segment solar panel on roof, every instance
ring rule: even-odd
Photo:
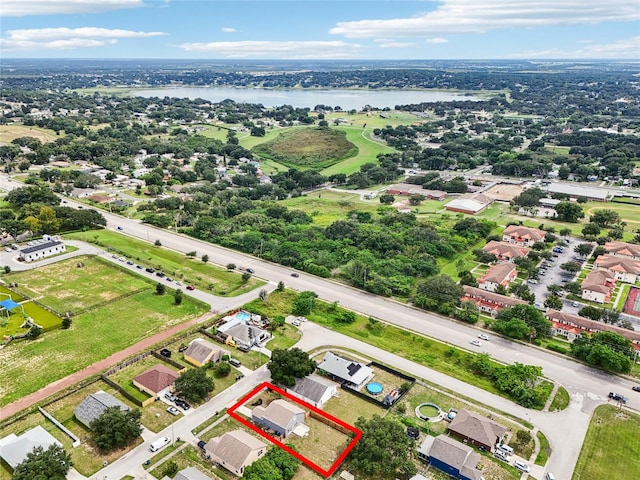
[[[361,365],[360,364],[352,363],[346,367],[350,376],[353,376],[361,367]]]

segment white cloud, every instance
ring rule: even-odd
[[[531,51],[509,55],[510,58],[559,59],[631,59],[640,60],[640,35],[608,44],[589,44],[581,48],[574,50],[566,50],[554,49]]]
[[[433,44],[441,44],[448,43],[448,40],[444,38],[438,37],[433,37],[435,38],[430,38],[426,39],[426,43]]]
[[[143,0],[3,0],[0,10],[0,16],[18,16],[64,14],[92,13],[128,8],[143,7]]]
[[[333,59],[354,58],[363,47],[357,44],[353,44],[340,41],[290,41],[286,42],[270,41],[241,41],[235,42],[186,43],[178,46],[188,52],[211,53],[219,54],[229,58],[244,58],[253,57],[273,59]]]
[[[435,34],[470,33],[482,33],[493,30],[544,27],[559,25],[592,24],[615,21],[628,22],[640,19],[640,11],[637,0],[438,0],[439,5],[432,11],[407,18],[339,22],[329,33],[352,38],[408,37],[429,36]]]
[[[236,32],[236,29],[232,27],[225,27],[221,28],[221,30],[223,33],[232,33]]]
[[[63,49],[97,47],[115,43],[121,38],[140,38],[167,35],[162,32],[145,32],[116,29],[109,29],[94,27],[71,28],[61,27],[54,28],[10,30],[6,32],[7,36],[0,39],[0,46],[3,50],[8,51],[45,49]]]

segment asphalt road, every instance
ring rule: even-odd
[[[230,263],[255,270],[255,275],[268,281],[273,287],[281,280],[288,286],[299,291],[312,290],[322,299],[332,302],[337,301],[341,306],[432,337],[451,344],[489,353],[493,358],[506,363],[520,362],[542,366],[544,375],[567,388],[571,396],[571,406],[565,412],[554,414],[519,410],[518,416],[531,419],[544,431],[557,455],[552,455],[550,467],[559,478],[569,478],[574,466],[587,428],[590,415],[596,406],[607,401],[607,393],[613,390],[629,397],[629,407],[640,411],[640,396],[631,391],[632,381],[608,374],[546,351],[496,337],[478,347],[469,346],[469,341],[477,337],[478,329],[380,297],[301,272],[298,278],[290,277],[293,270],[171,232],[154,228],[134,220],[103,212],[108,222],[107,228],[115,230],[120,226],[124,234],[151,242],[160,240],[163,247],[185,253],[195,250],[199,256],[207,253],[210,262],[225,266]],[[379,350],[373,358],[390,359],[389,363],[412,372],[419,367],[398,357],[391,358]],[[502,401],[497,397],[476,389],[469,396],[491,405]],[[450,384],[452,389],[464,393],[471,387],[442,375],[442,384]],[[0,188],[11,189],[22,185],[1,175]],[[240,298],[220,299],[220,310],[233,307]],[[320,345],[340,344],[337,337],[327,335]],[[502,409],[509,412],[520,408],[507,401]],[[224,399],[241,393],[231,389],[230,393],[223,392]],[[359,343],[363,353],[367,353],[371,347]],[[214,412],[222,400],[214,400],[216,406],[209,408]],[[144,461],[143,454],[133,462]],[[109,478],[121,478],[122,475],[109,475]],[[178,423],[194,418],[193,414]],[[70,207],[78,204],[68,200]]]

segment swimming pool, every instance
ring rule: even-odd
[[[233,316],[236,318],[241,320],[246,321],[250,320],[251,316],[252,315],[248,312],[244,311],[239,311]]]

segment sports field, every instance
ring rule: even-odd
[[[0,143],[9,143],[16,138],[25,137],[32,137],[37,139],[44,143],[52,141],[59,137],[56,136],[54,131],[37,127],[33,127],[20,125],[0,125]]]

